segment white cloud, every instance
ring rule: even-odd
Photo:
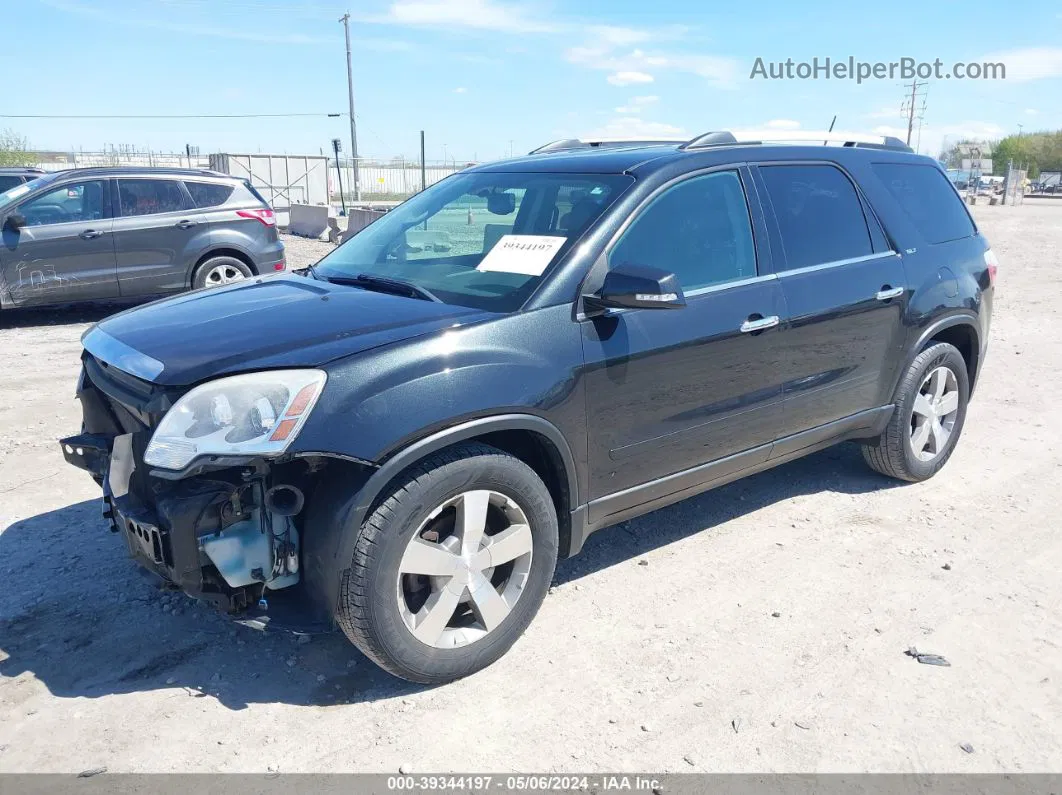
[[[391,5],[382,17],[373,18],[372,21],[407,25],[455,27],[518,33],[540,33],[555,32],[561,29],[561,25],[529,16],[524,8],[515,4],[499,3],[492,0],[400,0]]]
[[[617,73],[622,72],[647,72],[651,70],[667,70],[695,74],[723,88],[735,87],[739,69],[736,60],[720,56],[686,53],[651,52],[638,48],[627,51],[594,43],[570,48],[566,54],[567,60],[576,64]]]
[[[631,98],[627,105],[614,108],[616,113],[623,114],[637,114],[643,112],[647,106],[659,102],[659,97],[655,95],[649,95],[645,96],[636,96]]]
[[[454,93],[459,94],[463,94],[467,93],[468,89],[465,87],[458,87],[454,89]]]
[[[799,121],[788,119],[774,119],[767,122],[765,126],[770,129],[783,130],[791,130],[800,129],[801,125]]]
[[[1035,47],[990,54],[980,59],[981,63],[1001,63],[1005,65],[1006,77],[1007,81],[1025,81],[1062,76],[1062,47]]]
[[[589,137],[612,138],[644,138],[649,139],[666,138],[689,138],[688,132],[681,127],[661,122],[646,121],[636,117],[628,116],[622,116],[610,120],[601,127],[591,133]]]
[[[869,119],[898,119],[903,115],[898,107],[884,107],[877,110],[863,114],[863,117]]]
[[[615,86],[624,86],[638,84],[645,84],[654,82],[654,77],[648,73],[636,71],[620,71],[608,76],[606,81]]]
[[[1028,108],[1024,111],[1026,115],[1034,116],[1039,114],[1039,110],[1032,108]]]
[[[588,33],[598,46],[617,47],[625,47],[644,42],[650,39],[652,35],[648,30],[604,25],[606,26],[593,26],[588,29]]]

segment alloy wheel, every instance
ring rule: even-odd
[[[958,382],[954,372],[949,367],[941,366],[929,372],[923,380],[916,395],[911,418],[910,441],[913,453],[920,461],[931,461],[944,451],[954,431],[955,423],[958,417],[960,396]]]
[[[205,282],[206,286],[219,286],[234,283],[244,280],[246,277],[239,269],[229,264],[220,264],[210,269],[205,278]]]
[[[398,607],[406,628],[422,643],[435,648],[456,648],[481,640],[503,623],[522,595],[530,572],[533,553],[533,536],[525,513],[513,499],[496,491],[475,490],[462,493],[436,507],[409,541],[399,565],[397,584]]]

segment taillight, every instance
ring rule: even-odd
[[[258,220],[264,225],[268,227],[272,227],[276,225],[276,221],[274,211],[268,208],[253,210],[236,210],[238,216],[245,218]]]
[[[274,265],[274,271],[281,271],[285,270],[286,264],[284,260],[282,260]]]
[[[984,260],[987,266],[990,280],[990,285],[994,285],[998,266],[998,259],[995,254],[990,248],[984,252]]]

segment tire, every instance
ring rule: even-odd
[[[901,380],[894,402],[895,409],[883,433],[877,439],[861,444],[864,459],[872,469],[887,476],[910,482],[924,481],[935,475],[948,461],[959,439],[965,420],[969,397],[969,378],[966,363],[959,351],[949,343],[936,343],[929,346],[916,357]],[[953,415],[942,416],[937,422],[943,429],[950,424],[946,440],[938,446],[938,436],[931,422],[925,437],[917,435],[926,421],[925,404],[919,398],[920,394],[934,405],[933,412],[942,412],[951,407],[949,396],[953,391],[957,402]],[[942,403],[932,399],[933,383],[927,385],[927,379],[936,378],[936,372],[946,381]],[[924,443],[924,449],[915,449]],[[921,394],[928,388],[928,395]]]
[[[234,283],[249,278],[254,275],[250,267],[242,261],[234,257],[228,256],[216,256],[206,260],[196,268],[192,282],[193,289],[198,289]]]
[[[480,443],[464,443],[436,453],[397,476],[360,528],[350,566],[344,571],[336,619],[349,640],[370,659],[396,677],[423,684],[439,684],[465,677],[490,665],[506,653],[534,618],[550,585],[557,559],[559,522],[547,487],[529,466],[509,454]],[[463,516],[469,516],[468,526],[475,525],[476,505],[481,505],[486,529],[481,541],[471,540],[478,552],[469,552],[465,569],[450,577],[403,573],[420,568],[409,564],[412,546],[426,541],[436,556],[439,548],[448,545],[461,555],[466,537],[457,533]],[[497,546],[502,531],[509,530],[509,545],[496,555],[501,559],[514,548],[525,550],[520,556],[479,571],[481,578],[468,581],[488,548],[503,549]],[[462,599],[437,639],[434,632],[440,621],[424,621],[433,601],[442,616],[450,605],[442,599]],[[487,598],[487,586],[509,609],[498,619],[497,600]]]

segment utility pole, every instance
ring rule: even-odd
[[[425,150],[425,134],[423,130],[420,133],[420,159],[421,181],[421,191],[426,190],[426,173]]]
[[[909,87],[911,91],[910,101],[905,102],[908,120],[906,144],[910,145],[913,132],[915,116],[917,111],[920,122],[925,112],[925,100],[924,96],[921,108],[917,107],[918,90],[929,84],[926,82],[920,82],[913,80],[911,84],[905,84],[905,88]]]
[[[354,197],[356,202],[360,202],[359,156],[358,151],[354,99],[349,22],[349,12],[338,20],[344,24],[346,51],[348,86],[349,110],[353,166]]]
[[[1018,130],[1018,136],[1021,137],[1022,133],[1023,124],[1019,123],[1017,124]]]

